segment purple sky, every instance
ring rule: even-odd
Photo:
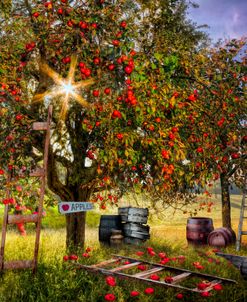
[[[210,26],[210,28],[206,30],[215,43],[219,38],[224,39],[246,37],[247,35],[247,0],[195,0],[193,1],[201,6],[196,9],[191,8],[189,12],[189,18],[194,21],[199,25],[206,24]]]

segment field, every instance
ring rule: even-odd
[[[125,245],[119,250],[100,245],[98,241],[98,228],[100,215],[106,212],[95,211],[88,213],[86,237],[86,247],[90,247],[89,258],[81,256],[85,249],[77,252],[79,263],[89,264],[99,262],[105,259],[109,259],[112,252],[136,258],[146,259],[153,262],[159,262],[158,252],[166,253],[170,260],[169,265],[233,279],[237,281],[237,285],[223,284],[223,291],[212,291],[211,297],[202,297],[198,294],[193,294],[189,292],[181,292],[175,289],[154,287],[155,293],[149,296],[143,292],[148,285],[121,279],[116,280],[116,286],[112,287],[106,284],[104,276],[90,274],[82,270],[77,270],[74,261],[63,261],[63,257],[66,253],[65,244],[65,217],[57,213],[57,208],[48,208],[43,223],[38,274],[34,278],[30,271],[4,272],[1,277],[0,298],[1,302],[57,301],[90,302],[105,301],[104,297],[108,292],[115,295],[115,301],[123,302],[134,301],[145,302],[178,301],[176,294],[183,293],[183,301],[220,301],[229,302],[238,301],[242,302],[247,301],[247,283],[240,275],[239,270],[228,264],[224,259],[215,256],[212,247],[198,248],[196,249],[187,245],[185,228],[188,214],[183,214],[179,211],[174,214],[171,209],[165,211],[163,219],[157,219],[157,215],[153,212],[148,223],[151,227],[151,239],[142,246],[133,246]],[[27,227],[27,237],[21,237],[14,228],[10,229],[7,236],[6,253],[6,260],[13,259],[32,259],[34,236],[33,228]],[[219,201],[214,198],[214,205],[210,213],[205,209],[200,212],[199,216],[213,217],[214,228],[221,226],[220,205]],[[238,195],[232,197],[232,214],[233,228],[237,232],[240,199]],[[247,255],[247,241],[245,238],[243,247],[238,254],[233,246],[226,248],[223,252],[243,255]],[[152,258],[147,252],[147,247],[152,247],[156,253]],[[141,293],[138,297],[131,297],[130,292],[135,290]],[[202,270],[195,269],[193,263],[198,262],[203,266]],[[185,260],[181,262],[177,260],[177,256],[185,256]],[[136,251],[144,251],[143,256],[137,256]],[[117,213],[117,209],[113,209],[109,212]]]

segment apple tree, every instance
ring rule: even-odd
[[[186,165],[187,173],[186,178],[196,177],[199,186],[203,187],[215,180],[219,179],[221,184],[222,200],[222,223],[224,227],[232,228],[231,227],[230,183],[238,180],[238,184],[243,184],[246,171],[246,147],[247,139],[246,135],[247,131],[246,124],[246,59],[239,62],[234,59],[236,55],[246,41],[240,40],[232,40],[221,46],[211,49],[206,55],[202,56],[202,53],[193,57],[192,64],[190,62],[184,66],[186,73],[183,78],[186,79],[187,84],[194,88],[194,92],[187,100],[190,105],[189,113],[186,119],[183,121],[184,125],[182,134],[188,142],[187,147],[188,154],[187,158],[190,162]]]
[[[75,2],[66,0],[48,1],[23,0],[13,3],[7,14],[2,16],[1,30],[1,113],[4,130],[1,134],[0,146],[4,151],[0,163],[1,174],[6,175],[9,169],[17,175],[24,170],[28,172],[42,156],[43,135],[31,134],[30,125],[33,120],[46,120],[48,104],[52,104],[54,109],[47,181],[48,187],[64,201],[94,201],[103,209],[109,204],[117,204],[118,198],[128,191],[139,189],[146,190],[151,194],[158,192],[174,191],[182,187],[184,176],[184,168],[182,161],[186,156],[186,146],[180,131],[180,127],[187,114],[183,104],[177,104],[178,93],[175,88],[183,93],[186,100],[191,93],[181,88],[172,80],[180,70],[184,57],[172,54],[173,48],[167,48],[163,55],[158,52],[146,53],[143,40],[138,38],[142,19],[136,20],[137,13],[142,7],[136,2],[124,0],[115,1],[93,0]],[[85,234],[85,213],[66,214],[67,246],[84,244]],[[161,40],[154,38],[158,50],[162,50]]]

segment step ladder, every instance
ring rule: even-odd
[[[246,198],[247,194],[247,175],[245,175],[243,190],[243,194],[240,211],[240,216],[238,230],[236,244],[236,251],[240,251],[241,246],[242,238],[243,235],[247,235],[247,228],[244,232],[243,229],[244,219],[247,223],[247,202]]]
[[[174,267],[146,261],[129,257],[117,255],[112,255],[111,259],[96,264],[90,265],[84,265],[76,262],[72,264],[78,269],[83,269],[88,271],[92,273],[100,273],[134,281],[139,281],[147,283],[154,285],[169,287],[201,294],[201,293],[206,292],[213,290],[216,284],[227,283],[234,284],[238,283],[235,280],[217,277],[217,276],[210,275],[179,268]],[[192,287],[181,285],[181,283],[187,279],[191,279],[196,277],[196,282],[198,282],[198,278],[203,282],[208,281],[207,284],[208,286],[202,290],[197,287],[196,284]],[[160,280],[155,280],[151,279],[152,274],[167,272],[174,275],[169,279],[169,283],[165,278],[160,278]],[[140,272],[135,272],[139,265],[145,265],[149,268]],[[134,272],[131,274],[129,269],[134,269]],[[126,260],[128,261],[126,264]]]
[[[32,130],[42,131],[46,131],[44,150],[43,164],[44,165],[31,172],[29,176],[34,177],[40,178],[40,196],[38,206],[38,213],[29,215],[9,215],[9,208],[8,204],[5,205],[3,223],[2,230],[2,234],[0,254],[0,272],[4,270],[11,269],[24,269],[31,268],[34,274],[36,272],[37,268],[39,246],[43,205],[45,191],[46,177],[47,168],[48,162],[48,155],[50,140],[50,128],[52,113],[52,106],[48,106],[48,113],[47,122],[34,122]],[[34,250],[34,256],[32,260],[18,260],[6,262],[4,259],[5,244],[6,240],[7,226],[8,224],[25,223],[29,223],[31,222],[36,224],[36,234]],[[9,184],[13,177],[9,174],[7,180],[6,195],[7,199],[11,197],[11,192]]]

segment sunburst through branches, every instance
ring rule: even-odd
[[[80,90],[94,83],[94,80],[92,79],[76,82],[75,81],[75,74],[77,63],[77,56],[72,56],[69,70],[68,74],[66,78],[64,78],[50,67],[46,62],[42,61],[40,63],[40,70],[52,79],[55,85],[54,85],[49,89],[43,93],[37,94],[33,97],[33,102],[41,102],[47,97],[51,98],[55,100],[59,99],[61,103],[61,109],[60,116],[63,121],[66,116],[69,107],[69,103],[70,99],[75,100],[84,107],[89,107],[89,104],[79,93]]]

